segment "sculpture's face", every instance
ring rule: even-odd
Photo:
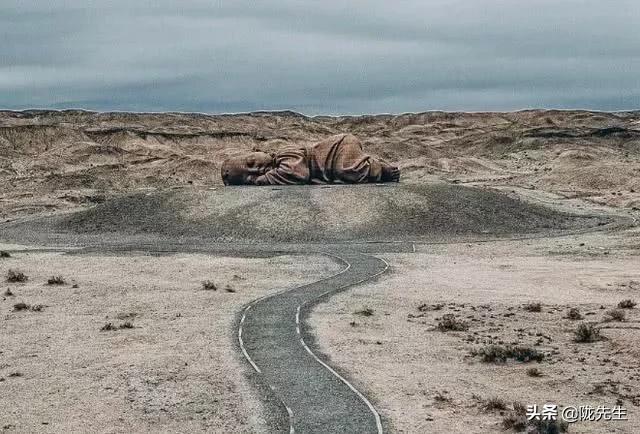
[[[253,152],[245,156],[231,158],[225,161],[222,166],[222,178],[225,185],[250,185],[255,184],[255,179],[274,167],[274,156],[263,152]]]

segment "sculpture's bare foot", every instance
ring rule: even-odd
[[[384,182],[399,182],[400,176],[400,170],[398,167],[394,166],[384,166],[382,172],[382,179],[380,179]]]

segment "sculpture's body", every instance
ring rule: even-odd
[[[254,152],[245,156],[231,158],[222,164],[222,177],[225,185],[275,185],[298,184],[355,183],[380,182],[398,182],[400,173],[398,168],[364,153],[360,141],[352,134],[341,134],[307,147],[289,148],[272,156],[263,152]]]

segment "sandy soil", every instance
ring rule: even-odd
[[[186,254],[155,257],[142,255],[70,255],[34,252],[13,254],[12,258],[0,259],[1,291],[0,306],[0,429],[9,432],[267,432],[262,403],[244,374],[246,365],[235,345],[234,320],[242,305],[271,291],[312,281],[337,271],[339,267],[324,256],[303,259],[293,256],[254,259]],[[23,271],[29,278],[26,283],[6,283],[5,278],[9,269]],[[203,290],[201,282],[208,279],[220,286],[217,291]],[[65,285],[47,285],[48,277],[62,275]],[[101,330],[108,322],[117,328],[127,322],[133,325],[132,329]],[[15,311],[13,306],[21,302],[31,305],[31,310]],[[237,292],[225,291],[228,285]]]
[[[221,163],[227,156],[256,149],[275,151],[287,145],[312,143],[338,133],[352,133],[363,139],[365,150],[400,165],[404,183],[421,183],[436,178],[450,181],[513,185],[551,191],[627,209],[640,208],[640,111],[609,113],[581,111],[529,110],[515,112],[457,113],[435,112],[396,115],[326,116],[309,117],[290,112],[213,115],[178,113],[98,113],[75,110],[58,111],[33,110],[21,112],[0,111],[0,186],[0,218],[8,219],[20,215],[90,206],[124,192],[149,191],[190,185],[211,187],[222,184],[219,173]]]
[[[417,254],[396,254],[383,256],[392,266],[392,272],[377,282],[334,296],[331,301],[317,307],[310,319],[320,347],[334,363],[371,396],[381,414],[395,432],[472,433],[499,432],[513,402],[541,405],[548,402],[560,405],[623,405],[628,411],[629,421],[584,422],[570,426],[570,432],[608,433],[613,432],[633,433],[640,422],[640,332],[640,309],[624,309],[625,321],[606,321],[607,314],[623,299],[640,300],[640,231],[636,229],[612,235],[605,233],[536,240],[444,245],[418,246]],[[518,345],[539,351],[545,358],[540,362],[485,363],[471,353],[492,345]],[[596,322],[606,340],[589,343],[574,343],[574,330],[583,322]],[[466,331],[438,331],[437,325],[446,313],[469,325]],[[484,408],[487,400],[498,397],[506,404],[506,410]],[[568,308],[578,308],[583,320],[567,319]],[[526,304],[541,303],[541,312],[530,311]],[[528,368],[536,367],[542,376],[528,376]],[[367,308],[373,309],[373,315],[367,317],[360,312]]]

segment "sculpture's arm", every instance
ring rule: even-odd
[[[256,178],[255,185],[279,185],[306,184],[309,182],[310,176],[308,165],[304,150],[299,150],[292,150],[284,151],[276,157],[276,163],[275,168],[268,171],[263,175]]]

